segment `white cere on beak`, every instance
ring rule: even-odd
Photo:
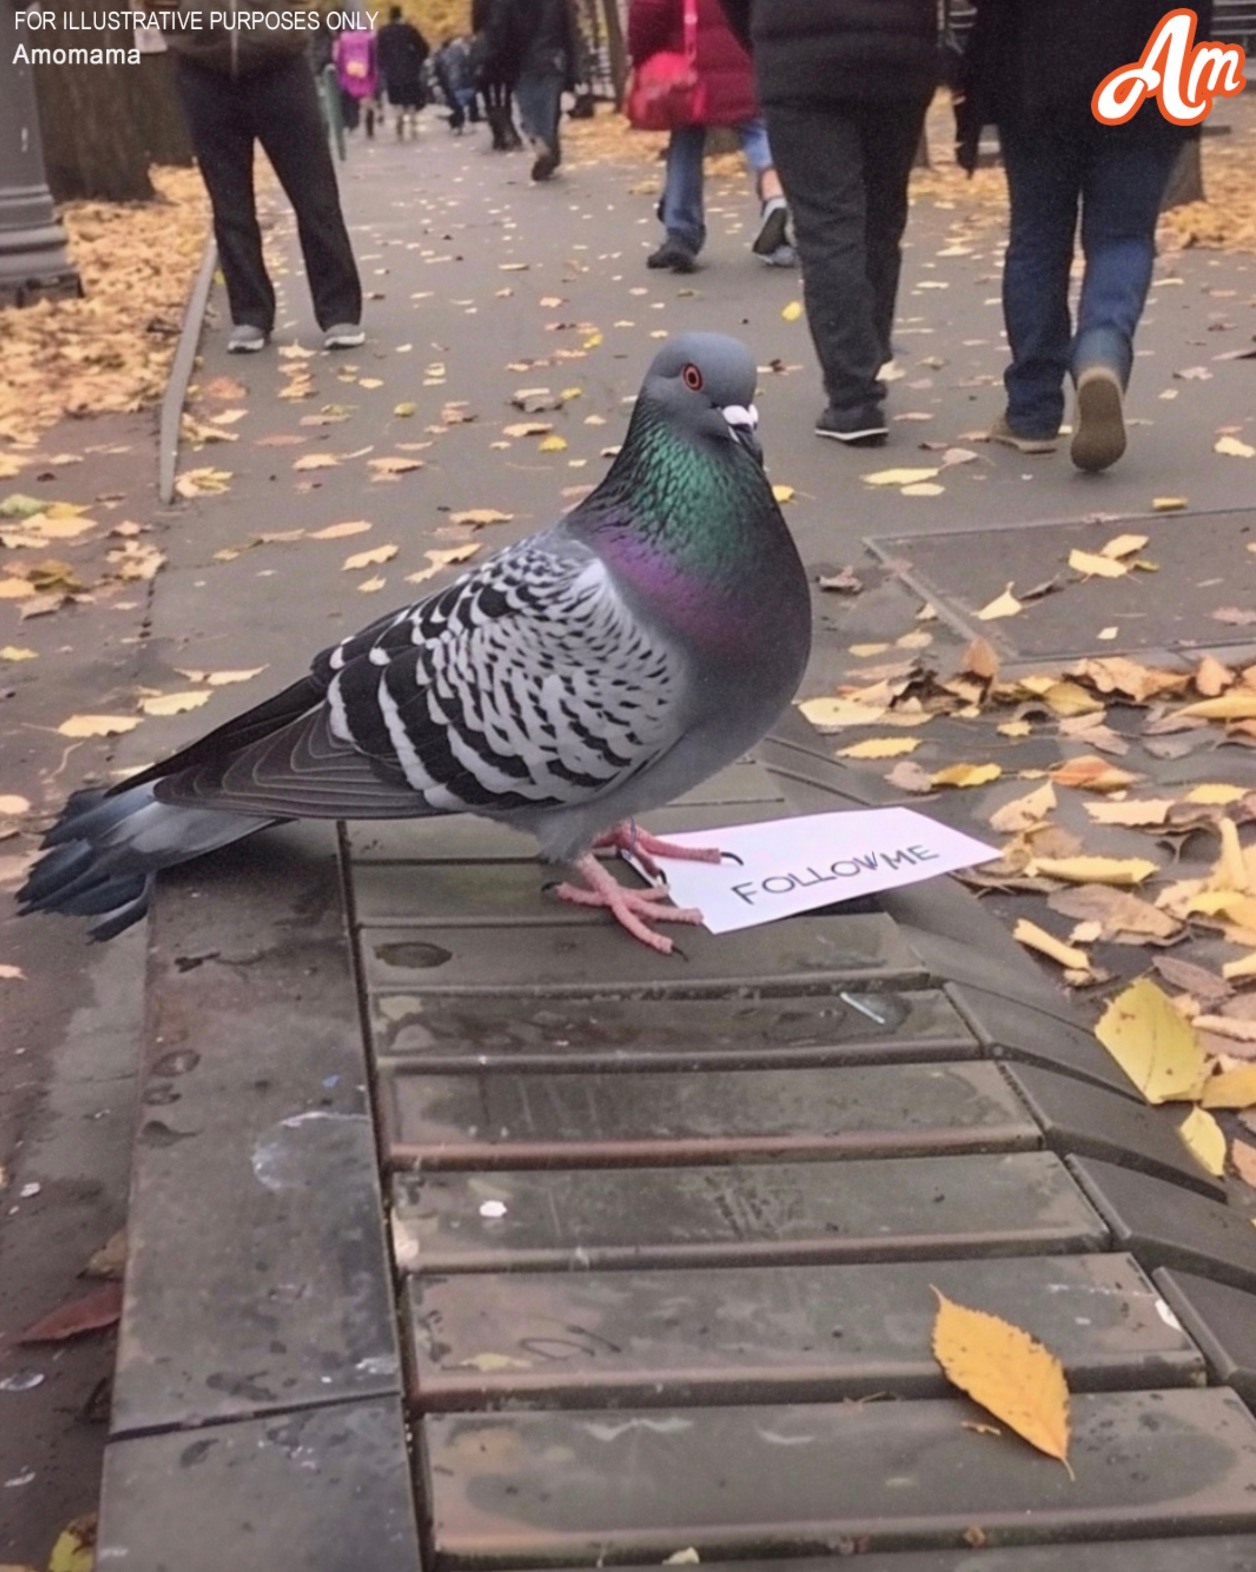
[[[729,405],[722,408],[722,412],[728,424],[734,428],[747,428],[752,432],[757,431],[758,419],[758,412],[754,404],[746,406]]]

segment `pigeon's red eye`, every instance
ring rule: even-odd
[[[682,373],[683,381],[688,388],[694,391],[700,391],[703,387],[703,377],[696,365],[690,363],[685,366]]]

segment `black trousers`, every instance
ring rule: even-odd
[[[360,280],[340,205],[336,176],[322,122],[313,77],[304,57],[295,57],[238,78],[179,60],[178,85],[198,162],[211,201],[215,234],[233,322],[272,330],[276,298],[264,265],[253,179],[254,140],[260,141],[294,210],[317,320],[321,328],[360,321],[362,301]]]
[[[790,209],[802,269],[807,317],[830,405],[848,411],[884,398],[884,386],[875,376],[880,365],[892,357],[891,336],[901,264],[900,246],[908,211],[908,182],[927,107],[922,100],[880,103],[847,101],[767,105],[766,114],[771,149]]]

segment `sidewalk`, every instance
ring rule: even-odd
[[[863,1552],[869,1572],[1114,1572],[1134,1554],[1144,1572],[1237,1572],[1256,1563],[1256,1364],[1249,1331],[1256,1262],[1251,1226],[1093,1042],[1052,977],[1036,972],[985,905],[940,882],[855,914],[822,914],[719,941],[697,932],[678,967],[631,949],[591,916],[548,905],[527,846],[470,821],[285,831],[167,881],[153,921],[129,1268],[105,1487],[100,1565],[168,1567],[448,1568]],[[180,472],[223,471],[169,521],[136,681],[152,690],[212,697],[120,740],[115,762],[137,765],[288,680],[314,650],[417,592],[405,581],[453,548],[495,546],[538,527],[601,474],[657,335],[708,326],[744,336],[764,367],[761,435],[809,570],[854,566],[866,589],[853,602],[825,593],[808,696],[899,656],[851,652],[926,629],[941,670],[953,670],[972,633],[994,634],[1008,673],[1086,653],[1160,659],[1185,643],[1251,662],[1250,628],[1211,620],[1212,601],[1250,605],[1249,527],[1256,463],[1213,453],[1220,427],[1253,441],[1252,361],[1211,358],[1247,343],[1253,262],[1190,251],[1164,260],[1141,346],[1130,456],[1099,481],[967,440],[998,409],[997,231],[925,202],[914,210],[892,392],[899,423],[884,454],[839,453],[810,434],[821,401],[804,325],[781,317],[800,282],[751,259],[749,199],[711,184],[709,265],[691,280],[645,272],[656,229],[641,169],[578,161],[551,187],[529,188],[524,159],[497,159],[428,125],[422,145],[354,147],[344,193],[370,299],[367,348],[343,358],[318,354],[289,222],[275,236],[287,268],[277,350],[253,360],[226,357],[222,291],[214,291],[188,429],[236,437],[182,453]],[[1018,1442],[963,1430],[977,1412],[948,1392],[928,1354],[929,1283],[1030,1326],[1063,1356],[1074,1391],[1076,1486]],[[657,819],[664,829],[886,799],[885,765],[849,764],[795,719],[756,758]],[[1072,584],[1011,623],[975,626],[972,613],[1005,586],[1052,578],[1070,546],[1167,494],[1190,506],[1140,526],[1165,582],[1225,581],[1134,603],[1126,584]],[[1057,759],[1060,746],[997,738],[988,717],[932,721],[917,756],[928,770],[966,758]],[[865,483],[867,472],[939,464],[920,440],[973,450],[924,497]],[[1004,783],[925,804],[982,834],[990,807],[1026,788]],[[1219,758],[1165,760],[1142,752],[1123,761],[1157,783],[1219,778]],[[186,673],[259,672],[219,688]],[[511,515],[477,528],[456,518],[472,509]],[[943,620],[918,623],[923,594]]]

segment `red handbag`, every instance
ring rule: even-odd
[[[632,127],[639,130],[667,131],[686,126],[704,124],[707,112],[707,91],[697,71],[697,0],[684,0],[684,52],[660,51],[650,56],[634,70],[626,101],[626,113]]]

